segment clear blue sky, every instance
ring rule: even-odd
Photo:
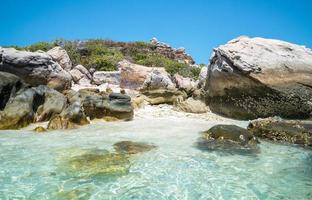
[[[212,49],[240,35],[256,36],[279,39],[312,47],[312,0],[204,0],[104,0],[0,0],[1,6],[0,17],[1,21],[0,30],[0,45],[27,45],[39,41],[50,41],[58,38],[73,39],[103,38],[124,41],[147,41],[154,36],[163,41],[175,47],[183,46],[195,59],[197,63],[207,63]]]

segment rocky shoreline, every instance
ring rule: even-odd
[[[219,117],[211,112],[235,119],[251,120],[247,129],[239,129],[234,126],[217,125],[206,132],[200,143],[201,147],[205,149],[244,146],[254,147],[257,143],[257,138],[300,145],[306,147],[312,147],[312,128],[311,123],[312,105],[310,101],[312,92],[312,51],[305,47],[281,41],[259,38],[239,37],[215,49],[207,67],[203,67],[197,81],[189,77],[184,77],[177,73],[173,75],[167,72],[165,68],[159,67],[149,67],[134,63],[126,59],[118,62],[116,71],[98,71],[93,68],[88,69],[80,64],[74,66],[70,57],[64,49],[59,46],[45,52],[41,51],[37,52],[22,51],[11,48],[0,48],[0,129],[17,129],[25,127],[32,123],[47,122],[47,127],[36,127],[33,131],[40,132],[58,129],[69,129],[88,124],[95,119],[102,119],[108,121],[131,120],[136,117],[136,112],[145,112],[142,108],[151,106],[158,107],[170,103],[170,109],[162,115],[169,117],[171,112],[193,113],[189,117],[201,117],[210,119],[207,114],[222,122],[223,117]],[[193,59],[185,53],[185,49],[175,49],[154,39],[150,42],[157,47],[156,51],[169,57],[190,64],[194,64]],[[275,116],[286,118],[271,118]]]

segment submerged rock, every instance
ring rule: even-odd
[[[202,136],[196,144],[199,149],[206,150],[216,150],[232,152],[241,152],[241,153],[245,152],[247,153],[258,152],[258,148],[257,145],[259,142],[256,137],[249,132],[245,129],[234,125],[216,125],[209,129],[208,131],[204,132]]]
[[[278,116],[289,118],[308,118],[311,116],[312,108],[310,101],[312,97],[312,51],[305,47],[277,40],[258,38],[241,37],[230,41],[226,44],[214,49],[208,68],[208,72],[206,84],[207,98],[207,102],[212,111],[230,117],[241,119],[253,119],[261,117]]]
[[[149,151],[157,147],[154,145],[141,142],[123,141],[122,141],[114,144],[114,148],[116,151],[116,152],[120,153],[135,154]]]
[[[39,133],[45,132],[48,130],[44,128],[45,127],[39,126],[34,129],[33,130],[34,132]]]
[[[285,142],[293,144],[299,144],[299,145],[312,147],[312,121],[306,121],[288,120],[284,120],[276,118],[268,118],[264,119],[252,120],[248,126],[248,130],[256,136],[260,138],[267,139],[272,141],[281,142]]]
[[[205,113],[209,111],[209,109],[204,102],[203,102],[199,100],[194,100],[193,98],[189,98],[184,101],[176,101],[174,104],[174,109],[179,111],[193,113]]]
[[[124,175],[128,173],[130,166],[130,162],[127,156],[123,154],[114,153],[110,153],[106,151],[95,150],[87,152],[82,154],[71,157],[64,161],[63,159],[60,169],[68,175],[75,177],[83,178],[100,177]]]
[[[63,90],[69,88],[71,85],[71,81],[72,79],[69,73],[67,72],[56,62],[46,53],[33,52],[21,51],[16,50],[13,48],[0,48],[0,55],[1,59],[0,66],[0,71],[8,72],[16,75],[23,79],[27,83],[33,86],[46,85],[57,90]]]

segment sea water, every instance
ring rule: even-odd
[[[170,114],[163,112],[159,115],[150,114],[154,112],[147,112],[135,117],[134,121],[124,122],[96,122],[78,129],[70,130],[50,131],[43,134],[37,134],[28,129],[9,131],[0,131],[0,199],[39,199],[105,199],[128,200],[132,199],[153,200],[167,200],[237,199],[312,199],[312,151],[297,146],[277,144],[261,141],[259,154],[242,154],[213,151],[204,151],[197,149],[195,143],[200,136],[200,132],[208,129],[215,124],[224,123],[234,124],[244,127],[249,123],[244,121],[209,119]],[[131,156],[129,173],[110,177],[78,177],[65,176],[62,170],[62,159],[70,159],[72,152],[78,152],[87,149],[98,149],[114,152],[113,144],[120,141],[144,142],[153,144],[158,147],[150,151]]]

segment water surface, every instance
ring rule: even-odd
[[[160,115],[146,116],[146,112],[141,116],[136,117],[134,121],[113,123],[99,122],[75,130],[59,131],[54,131],[43,134],[36,134],[29,130],[7,131],[0,131],[0,199],[100,199],[137,199],[148,200],[177,199],[181,200],[218,199],[312,199],[312,152],[295,146],[273,144],[263,141],[260,145],[260,153],[255,155],[244,155],[202,151],[196,148],[194,144],[199,136],[199,132],[205,130],[218,123],[234,123],[244,127],[248,122],[228,120],[222,121],[205,119],[193,117],[168,115],[164,112]],[[129,174],[115,176],[93,177],[70,177],[62,169],[63,161],[88,149],[106,150],[114,153],[113,144],[124,140],[153,143],[159,147],[148,152],[134,155],[129,158],[130,164]]]

